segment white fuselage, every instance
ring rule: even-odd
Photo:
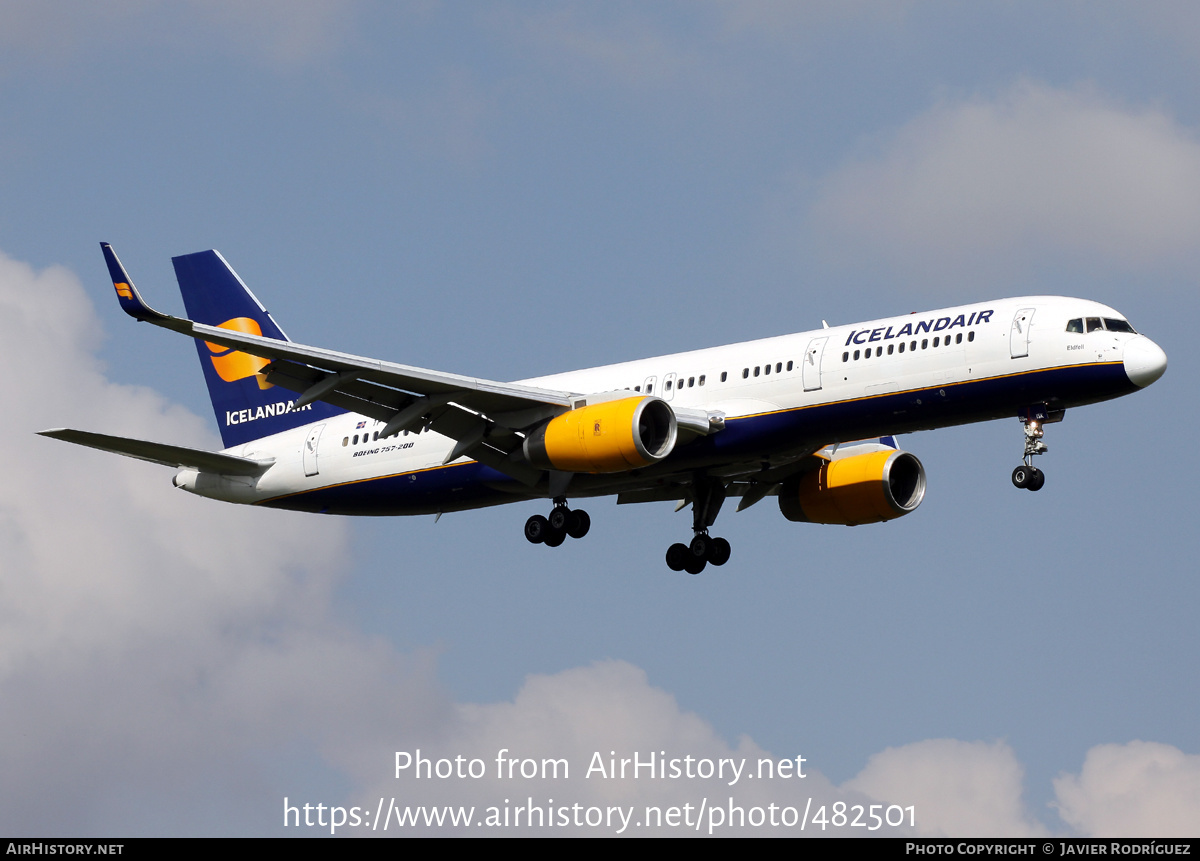
[[[1165,370],[1165,355],[1150,339],[1128,330],[1067,331],[1070,320],[1125,320],[1116,310],[1087,300],[1036,296],[999,300],[633,361],[521,381],[527,385],[588,395],[623,390],[660,397],[673,407],[724,413],[725,428],[707,437],[683,441],[666,460],[648,469],[572,481],[567,496],[585,496],[644,488],[673,474],[699,469],[734,480],[768,464],[779,466],[831,443],[1009,416],[1039,404],[1057,410],[1116,397],[1149,384]],[[463,458],[444,464],[455,442],[434,432],[409,432],[378,440],[382,422],[350,413],[227,449],[228,454],[256,458],[274,457],[275,465],[253,479],[181,471],[175,484],[194,492],[230,501],[339,513],[398,514],[462,509],[543,495]]]

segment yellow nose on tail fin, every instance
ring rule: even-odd
[[[273,384],[267,382],[264,375],[260,373],[262,368],[269,364],[269,360],[206,341],[206,346],[212,354],[210,358],[217,373],[224,382],[234,382],[254,375],[261,391],[272,388]],[[261,336],[262,331],[258,321],[248,317],[237,317],[218,324],[219,328]]]

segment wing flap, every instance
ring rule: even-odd
[[[333,384],[315,398],[343,409],[385,422],[416,399],[410,394],[375,384],[328,374],[307,365],[284,361],[276,361],[263,369],[267,382],[303,395],[334,377]]]

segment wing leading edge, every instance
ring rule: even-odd
[[[446,462],[468,456],[532,487],[545,473],[527,464],[519,455],[522,438],[517,432],[585,403],[584,395],[469,377],[389,362],[203,324],[158,312],[145,302],[109,243],[100,243],[122,309],[133,318],[271,361],[262,371],[267,382],[300,394],[296,407],[319,400],[384,422],[381,437],[424,426],[457,442]]]

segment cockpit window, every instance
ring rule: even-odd
[[[1087,331],[1090,332],[1103,329],[1103,327],[1101,319],[1097,317],[1086,317]]]
[[[1137,334],[1135,329],[1125,320],[1110,318],[1104,318],[1104,323],[1107,331]]]
[[[1084,331],[1082,318],[1076,318],[1067,322],[1066,331],[1070,333],[1083,333]]]

